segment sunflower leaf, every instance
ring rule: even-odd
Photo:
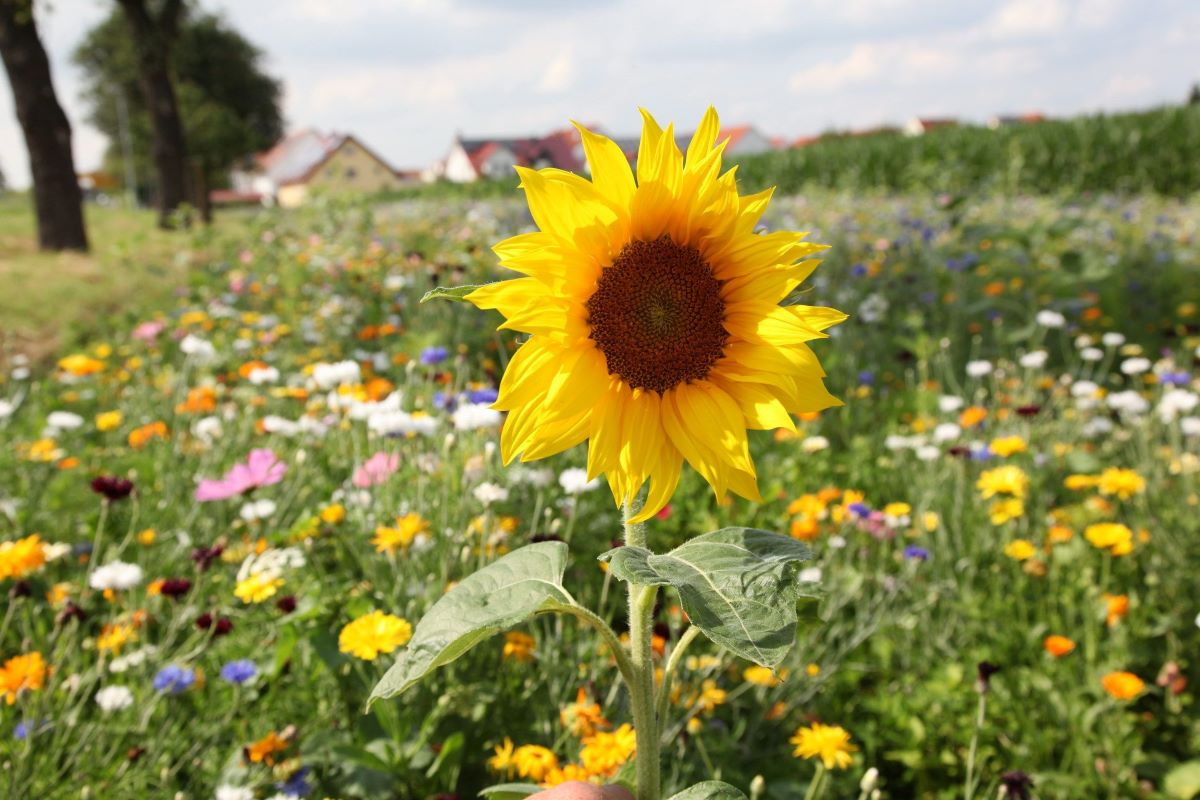
[[[515,783],[505,783],[481,789],[480,795],[488,800],[519,800],[541,791],[541,787],[535,784]]]
[[[432,300],[447,300],[461,302],[466,302],[466,295],[481,287],[479,285],[462,285],[450,287],[437,287],[425,293],[419,301],[422,304]]]
[[[620,547],[601,556],[618,579],[642,585],[670,585],[678,591],[687,616],[710,640],[755,663],[770,667],[778,665],[794,644],[798,619],[796,605],[802,593],[796,579],[796,564],[811,557],[806,545],[788,536],[755,529],[737,527],[723,529],[694,538],[666,554],[656,555],[642,548]]]
[[[523,622],[538,613],[550,611],[575,603],[561,583],[567,557],[567,545],[553,541],[532,544],[514,551],[466,578],[441,597],[418,623],[412,638],[393,665],[374,688],[368,700],[368,707],[376,700],[395,696],[409,689],[431,671],[453,661],[487,638]]]
[[[745,794],[736,788],[726,783],[719,781],[706,781],[688,788],[672,796],[669,800],[746,800]]]

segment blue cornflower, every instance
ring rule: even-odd
[[[424,349],[420,355],[420,363],[426,365],[434,365],[446,360],[449,354],[448,348],[441,346],[432,346]]]
[[[977,447],[973,447],[970,453],[970,458],[973,460],[982,462],[987,461],[993,458],[993,454],[989,446],[985,444]]]
[[[256,664],[252,661],[248,659],[241,659],[226,663],[220,670],[220,677],[227,682],[240,685],[252,679],[258,672]]]
[[[194,669],[170,665],[161,669],[153,679],[153,688],[158,691],[173,694],[177,694],[192,686],[195,681],[196,675]]]
[[[859,383],[865,385],[873,385],[875,378],[874,373],[869,370],[864,370],[859,372],[858,379]]]
[[[47,721],[35,722],[28,720],[22,720],[15,725],[13,731],[13,738],[19,740],[27,740],[31,735],[35,735],[49,729],[51,724]]]
[[[851,267],[851,272],[854,277],[862,277],[868,274],[868,269],[864,263],[856,263]]]
[[[1191,377],[1187,372],[1171,372],[1158,375],[1159,381],[1164,384],[1183,386],[1190,383]]]
[[[858,517],[863,518],[868,517],[872,509],[864,503],[860,502],[855,502],[848,506],[849,511]]]
[[[472,390],[467,393],[468,398],[472,403],[481,404],[490,404],[495,402],[498,397],[498,393],[496,389],[488,386],[487,388]]]
[[[289,798],[301,798],[305,797],[312,791],[312,787],[307,781],[307,777],[310,771],[310,767],[304,766],[292,773],[286,781],[274,784],[276,788],[280,793]]]
[[[909,545],[904,549],[903,554],[906,559],[923,561],[927,561],[930,557],[930,552],[925,548],[915,545]]]

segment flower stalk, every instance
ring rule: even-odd
[[[630,683],[631,706],[636,737],[636,765],[637,787],[636,796],[638,800],[659,800],[661,791],[659,719],[656,709],[652,647],[653,613],[658,587],[640,585],[630,582],[628,586],[629,610],[629,650],[632,679]],[[624,504],[624,545],[645,548],[648,543],[644,523],[631,523],[640,502]]]

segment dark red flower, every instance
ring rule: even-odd
[[[212,634],[214,638],[226,635],[232,631],[233,625],[232,621],[228,618],[224,617],[214,617],[210,612],[205,612],[196,619],[196,626],[203,630],[211,630]]]
[[[63,609],[57,616],[56,620],[59,625],[64,624],[70,620],[75,619],[82,622],[87,618],[86,612],[74,602],[69,601]]]
[[[160,593],[173,599],[177,599],[187,593],[191,587],[191,581],[183,578],[171,578],[163,581],[160,588]]]
[[[979,693],[984,694],[990,689],[990,680],[993,675],[1001,670],[1001,666],[985,661],[980,661],[977,666],[977,679],[976,688]]]
[[[297,605],[297,601],[294,595],[287,595],[278,599],[275,604],[278,610],[280,610],[285,615],[293,612]]]
[[[127,498],[134,491],[134,485],[132,481],[116,476],[101,475],[93,479],[91,483],[91,489],[96,493],[101,495],[109,502],[113,502]]]
[[[1003,791],[1002,797],[1014,800],[1031,800],[1031,790],[1033,786],[1033,779],[1021,770],[1012,770],[1001,775],[1000,780]]]
[[[223,552],[223,545],[217,544],[207,548],[203,547],[192,549],[191,558],[196,564],[198,569],[203,572],[207,570],[216,559],[220,557]]]
[[[1036,416],[1041,410],[1041,406],[1038,404],[1029,404],[1018,407],[1016,410],[1018,414],[1023,417],[1029,417]]]

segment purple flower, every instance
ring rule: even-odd
[[[222,679],[230,683],[240,685],[252,679],[258,672],[256,664],[252,661],[247,659],[241,659],[226,663],[221,669],[219,674]]]
[[[420,363],[424,365],[435,365],[445,360],[448,356],[448,348],[441,346],[432,346],[424,349],[420,355]]]
[[[904,558],[911,560],[927,561],[930,557],[930,552],[925,548],[915,545],[909,545],[904,549],[903,554]]]
[[[472,390],[467,393],[468,398],[472,403],[479,404],[490,404],[495,402],[498,397],[498,391],[494,388],[489,387],[482,389]]]
[[[289,798],[301,798],[305,797],[312,791],[312,787],[306,780],[310,771],[310,767],[304,766],[292,773],[286,781],[277,783],[276,782],[275,787],[280,793]]]
[[[227,499],[253,490],[260,487],[279,483],[286,471],[286,467],[269,448],[251,450],[245,464],[237,464],[220,479],[205,479],[201,481],[195,493],[195,500],[202,502]]]
[[[194,684],[196,676],[195,671],[191,669],[174,665],[170,665],[161,669],[154,678],[152,685],[156,691],[177,694],[187,689]]]
[[[864,518],[870,514],[871,509],[865,503],[857,502],[849,505],[848,507],[849,511],[857,517]]]

